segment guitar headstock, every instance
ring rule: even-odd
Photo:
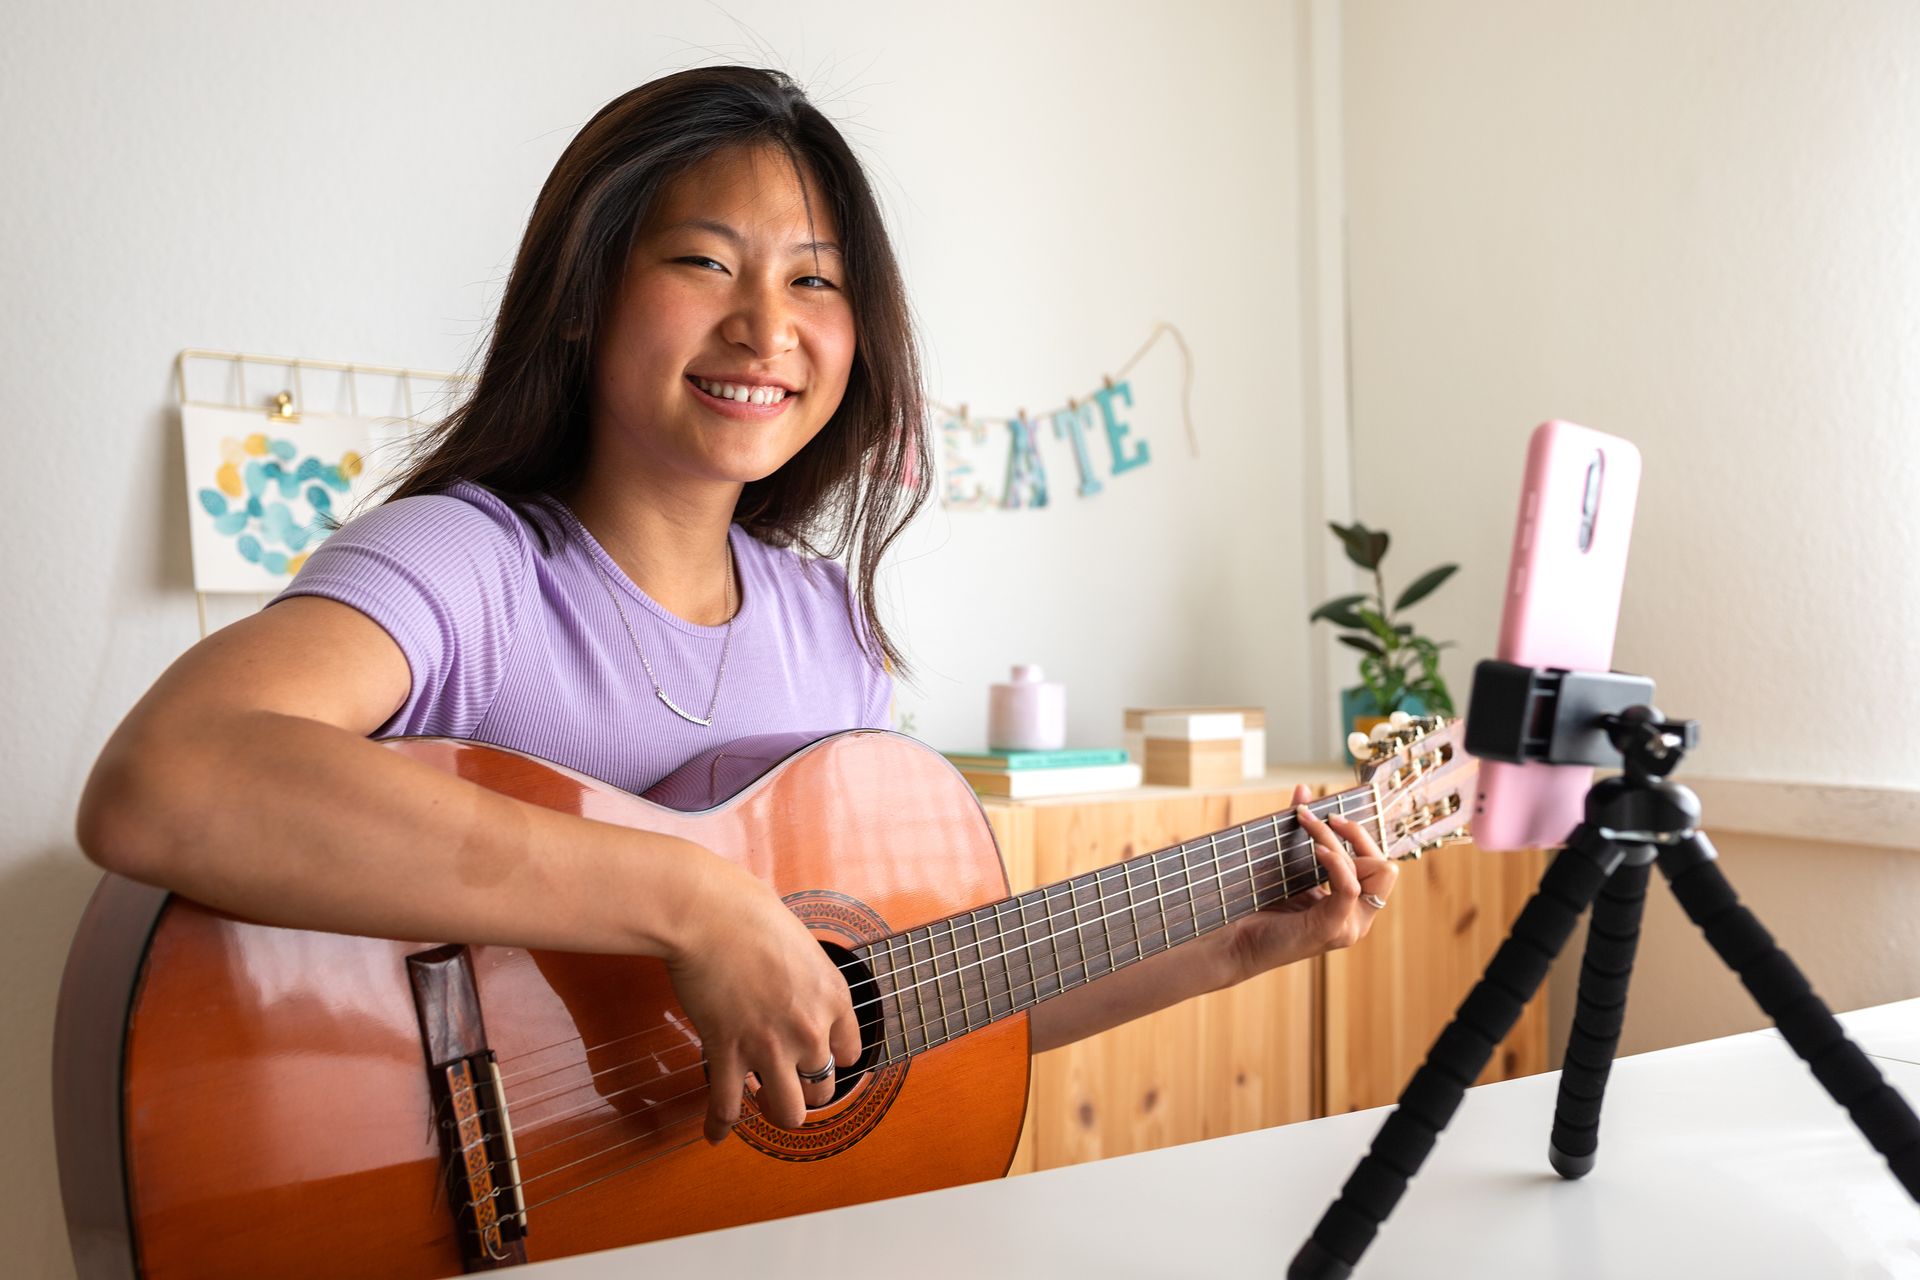
[[[1464,750],[1464,721],[1430,717],[1418,718],[1397,711],[1370,734],[1351,734],[1348,745],[1356,760],[1360,781],[1374,788],[1384,855],[1396,859],[1416,858],[1435,847],[1471,842],[1468,826],[1479,761]]]

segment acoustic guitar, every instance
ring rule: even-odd
[[[1291,810],[1013,895],[981,807],[955,768],[911,737],[858,730],[811,740],[754,739],[707,753],[640,798],[529,755],[464,740],[388,739],[388,748],[522,800],[597,820],[684,836],[744,866],[776,888],[846,976],[862,1032],[863,1056],[798,1130],[775,1127],[749,1105],[732,1138],[710,1147],[701,1136],[708,1089],[700,1043],[658,960],[372,939],[254,924],[108,874],[77,929],[60,992],[55,1039],[55,1113],[62,1192],[81,1277],[448,1276],[1003,1176],[1024,1123],[1029,1057],[1026,1013],[1038,1003],[1319,885],[1326,877]],[[1312,805],[1357,820],[1396,858],[1463,837],[1474,762],[1460,748],[1459,725],[1427,719],[1378,741],[1356,787]]]

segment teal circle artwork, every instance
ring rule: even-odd
[[[264,433],[220,442],[222,456],[211,486],[197,489],[197,499],[215,534],[231,540],[234,555],[277,576],[296,574],[313,548],[327,537],[337,499],[351,493],[363,470],[363,458],[351,449],[333,463],[316,456],[300,457],[300,446],[293,440],[267,437]]]

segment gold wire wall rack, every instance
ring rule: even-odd
[[[378,417],[426,427],[420,416],[423,399],[430,414],[438,402],[450,407],[452,398],[468,389],[476,379],[471,374],[368,363],[185,347],[175,359],[174,379],[177,405],[260,411],[264,423],[296,422],[303,414]],[[196,589],[196,610],[201,638],[207,635],[206,592]],[[310,381],[315,374],[330,386],[313,398],[309,398]],[[385,400],[372,387],[363,387],[363,381],[384,380]],[[263,607],[269,596],[257,597]]]

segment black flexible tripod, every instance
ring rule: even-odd
[[[1910,1196],[1920,1202],[1920,1119],[1843,1030],[1798,969],[1738,897],[1716,864],[1716,851],[1698,829],[1700,804],[1689,788],[1664,780],[1698,739],[1694,722],[1668,723],[1648,704],[1653,683],[1638,677],[1550,671],[1484,662],[1477,668],[1465,746],[1472,755],[1508,760],[1624,766],[1625,774],[1595,783],[1585,801],[1585,820],[1572,832],[1485,971],[1411,1079],[1372,1145],[1288,1267],[1289,1280],[1341,1280],[1349,1276],[1501,1040],[1508,1034],[1589,903],[1594,907],[1549,1145],[1549,1162],[1564,1178],[1580,1178],[1595,1166],[1604,1089],[1621,1032],[1650,866],[1657,863],[1683,909],[1813,1073],[1887,1162]]]

